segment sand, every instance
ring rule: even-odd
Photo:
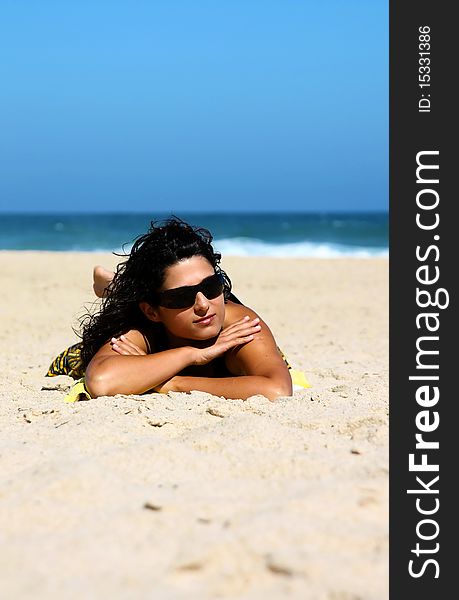
[[[3,598],[65,599],[82,598],[143,599],[234,598],[247,599],[382,600],[388,596],[388,263],[386,259],[319,260],[311,259],[228,258],[223,262],[233,281],[233,291],[269,324],[278,342],[295,368],[304,370],[313,387],[272,403],[259,395],[244,401],[227,400],[204,393],[132,396],[118,396],[69,405],[62,402],[70,379],[42,377],[55,354],[77,339],[72,330],[85,303],[92,302],[91,269],[96,262],[112,267],[117,259],[110,255],[59,253],[0,252],[1,305],[0,498],[0,579]]]

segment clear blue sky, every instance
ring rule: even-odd
[[[386,210],[388,201],[388,2],[380,0],[93,0],[2,0],[0,12],[0,211],[115,211],[328,210]]]

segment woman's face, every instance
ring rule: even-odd
[[[212,299],[206,298],[201,291],[195,295],[194,304],[186,308],[166,308],[161,306],[153,307],[156,316],[155,320],[163,323],[172,342],[175,338],[198,340],[207,340],[218,335],[222,328],[225,316],[224,293]],[[207,259],[201,256],[195,256],[182,260],[166,269],[164,283],[159,291],[163,291],[182,287],[198,285],[205,279],[215,273],[214,269]]]

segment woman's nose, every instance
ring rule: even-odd
[[[198,292],[196,295],[195,302],[195,308],[202,310],[203,309],[207,309],[209,305],[209,301],[208,300],[202,292]]]

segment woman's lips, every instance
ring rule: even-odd
[[[215,314],[209,316],[194,322],[195,324],[202,325],[209,325],[213,320],[215,316]]]

